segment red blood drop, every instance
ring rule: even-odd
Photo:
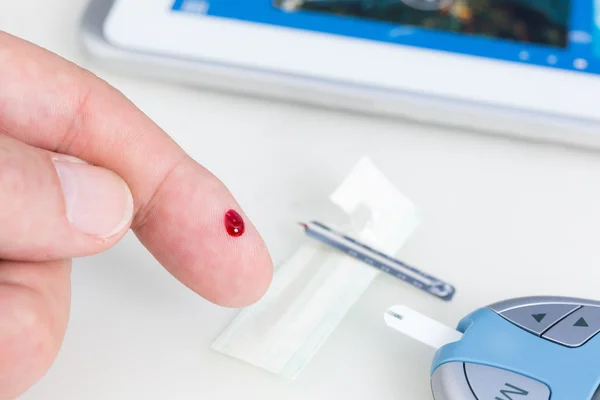
[[[226,229],[229,235],[235,237],[241,236],[245,231],[245,227],[244,222],[240,214],[234,210],[230,210],[225,213],[224,221]]]

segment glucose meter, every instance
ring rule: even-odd
[[[600,301],[563,297],[526,297],[503,301],[476,310],[462,319],[455,331],[404,306],[391,307],[385,314],[386,323],[398,330],[438,349],[434,357],[431,369],[431,386],[434,400],[600,400]]]

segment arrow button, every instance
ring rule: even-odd
[[[547,314],[543,313],[541,314],[532,314],[532,317],[539,323],[545,318]]]
[[[553,325],[580,307],[575,304],[553,303],[543,303],[539,304],[527,304],[507,310],[501,313],[502,316],[514,324],[534,334],[540,336]]]
[[[600,330],[600,307],[587,306],[583,306],[550,328],[547,332],[543,334],[544,338],[568,347],[578,347],[583,345],[595,336]]]

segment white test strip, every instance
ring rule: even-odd
[[[443,347],[444,345],[458,341],[462,338],[463,334],[456,330],[451,328],[404,305],[396,305],[388,309],[384,315],[384,319],[387,325],[396,330],[416,340],[436,349]]]

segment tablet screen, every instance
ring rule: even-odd
[[[275,6],[289,12],[305,11],[388,23],[467,35],[477,35],[491,38],[563,48],[567,46],[571,0],[538,1],[524,0],[469,0],[455,1],[399,0],[372,0],[368,1],[342,0],[275,0]]]
[[[203,13],[215,16],[345,36],[473,56],[595,74],[600,73],[600,32],[596,19],[600,20],[600,0],[244,0],[175,0],[173,10],[178,12]]]

